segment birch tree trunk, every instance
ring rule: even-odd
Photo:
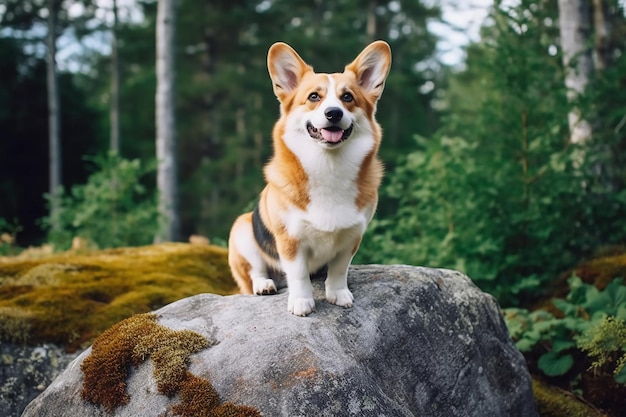
[[[157,60],[156,65],[157,79],[156,102],[156,130],[157,176],[159,220],[159,228],[155,241],[172,241],[179,240],[179,229],[180,221],[178,209],[178,189],[176,147],[174,88],[175,75],[174,62],[174,40],[176,17],[175,0],[158,0],[156,34]]]
[[[593,69],[593,62],[589,44],[591,32],[588,0],[558,0],[559,14],[559,24],[563,61],[565,72],[565,84],[567,88],[568,99],[573,102],[583,93],[591,77]],[[575,143],[583,143],[589,140],[592,134],[591,126],[588,121],[582,118],[579,108],[573,107],[570,111],[568,117],[570,132],[570,142]]]
[[[112,6],[113,8],[113,24],[111,46],[111,90],[110,113],[110,150],[117,154],[120,154],[120,129],[119,125],[120,105],[120,101],[119,97],[120,91],[120,70],[118,44],[118,13],[117,0],[113,0]]]
[[[49,132],[49,184],[50,206],[50,225],[52,230],[58,230],[60,227],[60,203],[59,199],[60,195],[62,179],[62,161],[60,127],[60,104],[58,86],[56,58],[57,21],[59,4],[58,0],[48,0],[48,10],[47,57],[47,82],[48,104]]]

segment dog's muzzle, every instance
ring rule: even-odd
[[[331,125],[327,127],[317,129],[319,128],[314,127],[312,123],[308,121],[306,126],[309,134],[313,139],[320,141],[326,144],[335,145],[340,143],[348,139],[352,132],[353,128],[353,124],[345,130],[336,125]]]

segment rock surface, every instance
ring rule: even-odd
[[[79,353],[67,354],[63,348],[53,344],[45,344],[38,346],[31,346],[9,343],[0,343],[0,416],[8,417],[19,416],[26,406],[38,395],[64,370],[71,361],[77,357]]]
[[[213,345],[190,356],[189,372],[210,381],[222,400],[256,408],[265,416],[409,416],[432,417],[475,416],[533,417],[537,415],[528,372],[523,358],[510,341],[498,306],[492,297],[480,291],[466,276],[453,271],[404,266],[352,266],[349,276],[349,284],[355,298],[354,308],[344,309],[323,302],[323,281],[314,281],[317,311],[304,319],[287,313],[287,293],[271,296],[222,296],[203,294],[181,300],[155,311],[159,324],[175,330],[189,329],[203,335]],[[174,396],[160,395],[155,387],[152,362],[148,360],[130,371],[127,389],[130,403],[115,409],[113,414],[82,399],[80,394],[84,377],[80,365],[91,352],[91,347],[81,355],[38,397],[24,410],[23,417],[98,416],[173,416],[172,405],[179,400]]]

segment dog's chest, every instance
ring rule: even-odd
[[[355,158],[353,153],[351,159],[338,155],[319,157],[303,158],[302,163],[308,178],[308,185],[309,203],[306,209],[292,214],[292,222],[301,223],[299,227],[307,227],[316,229],[323,232],[331,232],[366,223],[366,218],[356,205],[357,196],[359,191],[358,184],[358,178],[362,158]]]
[[[330,231],[321,231],[309,223],[303,222],[301,225],[301,236],[298,243],[300,250],[304,255],[310,271],[313,272],[326,264],[340,253],[353,250],[355,245],[365,229],[365,225],[357,224],[347,228]]]
[[[288,234],[298,239],[299,244],[308,254],[309,261],[316,263],[315,259],[325,262],[339,252],[353,247],[357,238],[365,231],[375,200],[365,208],[357,206],[361,176],[369,174],[361,169],[363,162],[374,146],[374,139],[368,134],[359,133],[356,129],[352,137],[339,149],[325,150],[308,138],[303,138],[296,135],[285,135],[285,142],[298,159],[306,177],[306,191],[308,195],[308,203],[305,210],[294,206],[288,209],[283,218]]]
[[[286,227],[290,235],[301,239],[311,235],[315,232],[322,234],[331,234],[357,226],[360,229],[365,229],[368,219],[364,211],[358,211],[353,199],[336,198],[330,195],[325,195],[324,198],[312,199],[306,210],[301,210],[297,208],[293,208],[288,211],[285,220]]]

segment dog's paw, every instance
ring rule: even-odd
[[[326,298],[329,303],[348,308],[352,307],[353,297],[351,292],[347,287],[346,288],[334,290],[330,289],[326,289]]]
[[[274,294],[278,291],[273,280],[271,279],[264,279],[260,278],[253,280],[253,292],[258,295]]]
[[[313,298],[309,298],[299,297],[295,298],[289,297],[288,302],[288,311],[293,314],[299,316],[305,316],[315,310],[315,303]]]

